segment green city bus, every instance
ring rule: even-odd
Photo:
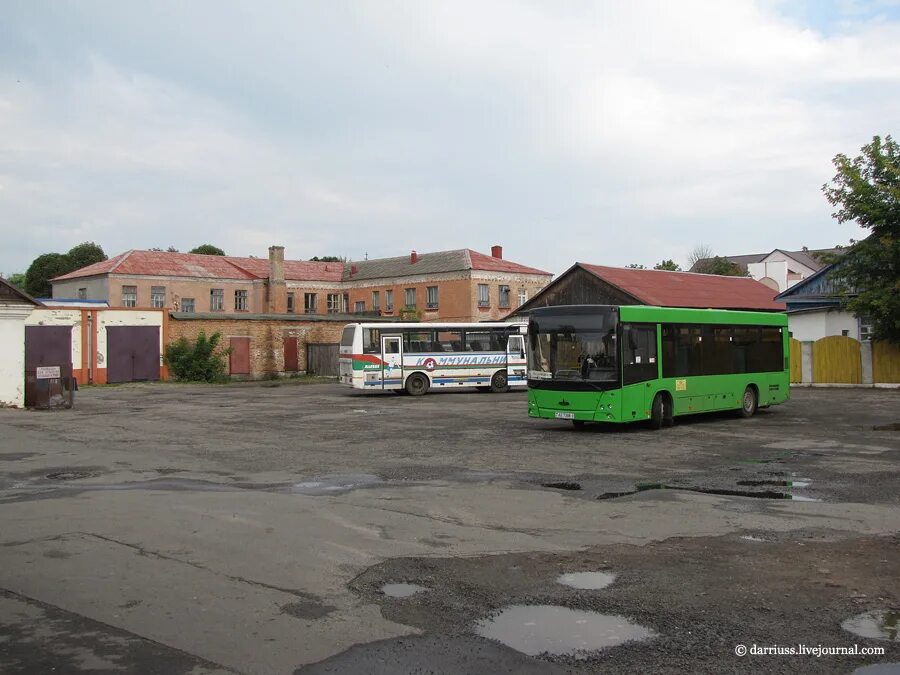
[[[647,421],[653,429],[672,425],[675,416],[732,409],[748,418],[759,408],[785,402],[789,396],[789,340],[786,315],[781,313],[637,306],[572,305],[537,308],[531,312],[528,328],[528,405],[530,417],[570,420],[578,427],[590,421],[616,423]]]

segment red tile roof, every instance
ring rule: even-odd
[[[471,269],[489,271],[552,276],[551,273],[502,259],[483,254],[470,249],[466,249],[471,262]]]
[[[219,256],[160,251],[150,251],[132,250],[103,262],[94,264],[55,278],[54,281],[90,276],[109,273],[132,275],[167,276],[199,278],[251,279],[256,278],[253,274],[231,263],[227,257]]]
[[[733,309],[784,311],[786,304],[773,300],[777,292],[752,278],[701,274],[697,273],[620,268],[578,263],[584,269],[649,305],[695,308]]]
[[[285,276],[286,280],[303,281],[341,281],[344,269],[344,264],[340,262],[329,262],[285,260],[284,265]],[[269,273],[269,258],[254,258],[230,257],[225,258],[232,264],[246,271],[257,278],[267,278]]]

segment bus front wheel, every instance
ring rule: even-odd
[[[407,393],[413,396],[420,396],[425,394],[429,388],[429,383],[427,378],[423,375],[419,373],[414,373],[407,379],[405,388],[406,388]]]
[[[506,373],[502,371],[498,371],[493,376],[491,380],[490,390],[494,393],[500,393],[507,392],[509,389],[507,377]]]
[[[756,389],[752,386],[748,386],[745,390],[742,399],[742,403],[740,411],[741,417],[746,418],[752,417],[756,412],[758,404],[758,399]]]
[[[664,403],[662,394],[657,393],[654,398],[651,407],[649,424],[651,429],[658,430],[663,426],[665,416],[664,415]]]

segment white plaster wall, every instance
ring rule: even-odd
[[[766,263],[774,263],[783,262],[793,271],[801,274],[805,278],[816,271],[788,256],[779,250],[775,250],[761,262]]]
[[[826,311],[819,312],[807,312],[800,314],[788,314],[789,331],[793,338],[802,342],[809,341],[814,341],[826,336]]]
[[[858,321],[855,316],[848,312],[837,310],[828,311],[823,310],[815,312],[808,312],[788,315],[789,329],[793,338],[802,341],[814,341],[827,336],[842,335],[842,330],[848,330],[848,336],[858,340],[859,332]]]
[[[827,335],[842,335],[843,330],[848,330],[848,336],[858,340],[860,339],[858,319],[854,315],[844,311],[831,311],[826,316],[826,327]]]
[[[22,303],[0,303],[0,352],[2,356],[0,360],[0,405],[20,407],[24,406],[24,377],[25,359],[24,336],[25,321],[33,309],[33,305]]]
[[[786,261],[772,261],[768,262],[751,263],[747,266],[748,272],[752,278],[758,281],[766,277],[769,277],[777,282],[779,293],[787,289],[787,271],[788,269]]]
[[[107,339],[106,328],[114,326],[159,326],[160,354],[162,359],[165,337],[162,330],[164,311],[140,310],[129,311],[125,310],[107,310],[98,312],[97,327],[97,359],[98,367],[105,368],[107,360]]]
[[[82,315],[80,309],[64,309],[36,308],[25,322],[26,326],[71,326],[71,343],[72,367],[79,370],[82,366],[82,350],[81,331]]]

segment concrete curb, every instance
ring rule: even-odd
[[[900,383],[885,383],[863,384],[833,383],[791,383],[789,386],[799,388],[866,388],[889,389],[900,389]]]

